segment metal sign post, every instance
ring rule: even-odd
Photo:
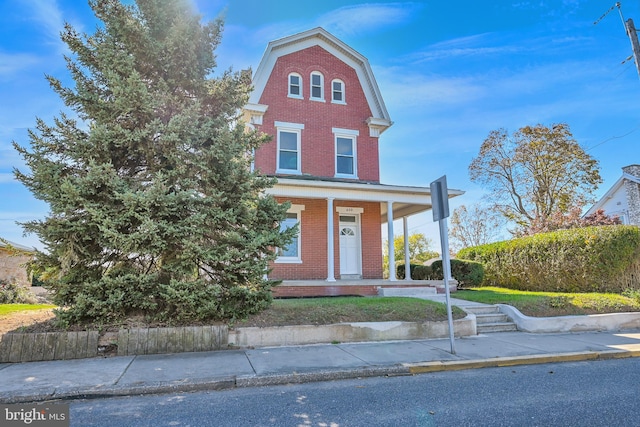
[[[440,236],[442,256],[442,261],[448,321],[451,353],[456,355],[453,322],[450,297],[449,282],[451,275],[448,236],[448,227],[446,219],[449,215],[448,192],[446,179],[446,175],[430,184],[431,197],[432,203],[433,221],[439,223]]]

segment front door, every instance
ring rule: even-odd
[[[359,216],[355,215],[340,215],[339,228],[340,272],[341,276],[357,276],[361,277],[361,245]]]

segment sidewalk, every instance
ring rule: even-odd
[[[640,357],[640,330],[625,332],[598,332],[547,334],[516,332],[495,333],[455,339],[456,355],[450,354],[450,339],[313,345],[161,355],[130,356],[12,364],[0,364],[0,403],[23,403],[43,400],[191,391],[280,384],[387,375],[409,375],[437,371],[569,361],[593,360],[632,357]]]

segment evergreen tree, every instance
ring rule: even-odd
[[[286,246],[295,230],[280,232],[278,225],[288,208],[263,193],[274,181],[250,171],[251,151],[266,141],[266,137],[247,131],[238,116],[250,93],[250,72],[226,72],[215,78],[211,75],[216,66],[214,52],[221,38],[222,20],[202,24],[187,0],[137,0],[134,5],[123,5],[117,0],[92,0],[89,4],[102,23],[92,35],[82,34],[67,24],[61,36],[73,54],[66,60],[76,87],[66,87],[56,78],[47,76],[51,86],[78,118],[62,113],[50,125],[38,118],[36,130],[30,131],[30,148],[14,145],[26,161],[30,173],[15,171],[17,178],[51,209],[46,219],[22,224],[26,231],[37,234],[48,250],[37,254],[32,270],[44,272],[56,303],[63,308],[56,315],[67,324],[91,320],[106,322],[137,315],[164,321],[219,320],[242,318],[269,305],[272,283],[264,278],[268,263],[275,255],[272,248]]]

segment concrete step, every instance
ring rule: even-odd
[[[504,323],[508,323],[511,321],[507,315],[500,313],[492,313],[490,314],[476,314],[476,323],[479,324]]]
[[[482,306],[464,306],[464,309],[472,313],[477,315],[482,314],[489,314],[500,313],[500,311],[498,307],[493,305],[484,305]]]
[[[517,326],[512,322],[501,322],[497,323],[477,324],[477,333],[480,334],[484,333],[501,332],[506,332],[517,331]]]
[[[379,296],[411,296],[432,295],[436,295],[437,291],[435,287],[390,287],[386,288],[382,287],[384,288],[379,288]]]
[[[485,305],[483,306],[465,306],[465,310],[472,313],[476,316],[476,326],[478,334],[496,332],[502,332],[517,331],[517,327],[508,316],[500,312],[499,307],[491,305]]]

